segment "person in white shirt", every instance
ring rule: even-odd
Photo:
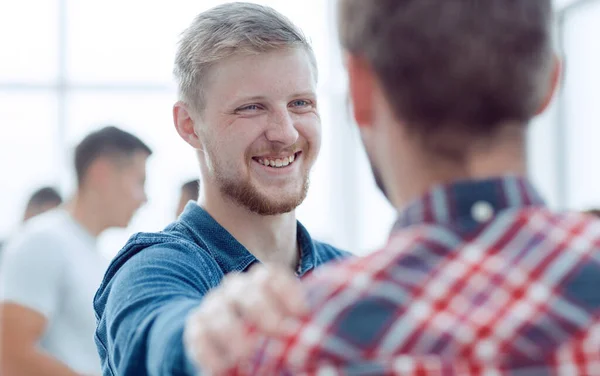
[[[112,227],[126,227],[133,215],[146,201],[145,188],[146,162],[152,150],[137,137],[110,125],[88,135],[75,149],[75,166],[78,182],[77,192],[72,199],[64,205],[29,220],[6,245],[0,272],[0,374],[4,376],[36,375],[43,376],[100,375],[101,371],[99,358],[93,338],[96,324],[92,303],[94,295],[102,279],[108,263],[96,250],[96,238],[105,230]]]
[[[49,186],[38,188],[34,193],[33,192],[27,202],[24,212],[22,221],[23,223],[36,216],[44,213],[61,205],[63,202],[62,198],[56,189]],[[0,267],[1,269],[3,246],[4,242],[0,239]]]

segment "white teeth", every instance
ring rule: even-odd
[[[258,163],[267,166],[279,168],[288,166],[289,165],[295,161],[295,154],[294,154],[289,157],[286,157],[282,159],[269,160],[267,159],[257,159]]]

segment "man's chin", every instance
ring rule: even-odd
[[[292,212],[303,202],[304,198],[299,195],[296,197],[290,197],[283,199],[276,200],[265,198],[257,198],[256,202],[252,205],[246,207],[251,211],[264,216],[269,216],[280,215]]]
[[[239,206],[244,208],[249,211],[257,214],[266,216],[279,215],[291,212],[303,202],[306,196],[308,187],[308,179],[299,186],[294,187],[290,186],[280,188],[261,184],[257,184],[258,182],[223,181],[220,188],[222,193],[229,198]]]

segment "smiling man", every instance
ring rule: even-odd
[[[257,262],[282,265],[299,277],[321,264],[346,256],[345,252],[312,240],[305,228],[297,222],[294,210],[305,198],[308,189],[309,173],[320,150],[321,132],[316,94],[317,68],[313,51],[300,31],[288,20],[270,8],[244,3],[229,3],[200,14],[184,33],[177,53],[175,70],[180,98],[172,110],[178,134],[197,151],[203,187],[198,203],[189,203],[177,221],[159,233],[141,233],[133,236],[112,263],[94,302],[99,322],[96,339],[105,375],[155,375],[196,374],[198,355],[212,363],[252,349],[252,342],[241,328],[246,320],[265,330],[273,329],[284,314],[302,311],[302,289],[281,291],[286,277],[268,270],[249,274],[258,281],[257,287],[231,299],[231,291],[245,291],[235,274],[246,271]],[[184,346],[184,332],[194,334],[194,342]],[[274,306],[265,316],[254,307]]]

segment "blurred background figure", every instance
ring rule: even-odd
[[[172,113],[167,110],[178,96],[172,74],[173,54],[176,40],[197,13],[229,0],[178,0],[175,6],[165,1],[150,2],[141,0],[70,1],[66,0],[0,1],[0,35],[11,35],[2,39],[0,79],[0,124],[11,124],[0,129],[0,176],[7,177],[0,188],[0,239],[6,239],[21,222],[24,202],[31,187],[49,184],[58,188],[65,198],[75,189],[76,180],[68,165],[72,145],[100,124],[116,123],[145,140],[155,153],[148,167],[150,178],[147,188],[151,199],[127,229],[107,232],[100,237],[98,247],[111,258],[132,233],[140,231],[158,231],[171,221],[177,206],[181,182],[196,175],[197,165],[193,153],[172,129]],[[321,75],[317,90],[322,121],[323,143],[311,180],[311,189],[305,201],[298,209],[298,217],[314,237],[326,240],[336,246],[363,255],[383,245],[397,214],[377,189],[369,173],[370,167],[359,138],[346,111],[347,81],[332,17],[333,0],[305,0],[300,8],[294,2],[283,0],[251,0],[255,3],[272,6],[301,28],[312,42]],[[600,174],[590,173],[589,161],[599,160],[600,116],[600,68],[600,44],[595,36],[600,34],[600,0],[556,0],[557,40],[567,61],[561,93],[546,113],[533,121],[528,139],[530,176],[552,208],[583,210],[600,205]],[[156,19],[161,19],[161,28],[155,27]],[[141,6],[146,17],[138,17]]]
[[[63,206],[40,215],[22,226],[6,245],[0,272],[0,375],[101,375],[99,358],[93,338],[96,325],[92,304],[94,296],[109,262],[96,249],[96,238],[109,227],[127,227],[133,215],[145,202],[146,161],[152,153],[151,149],[137,137],[112,125],[90,133],[75,148],[74,159],[77,188],[73,198]]]
[[[42,187],[34,192],[27,203],[23,219],[24,222],[35,216],[57,207],[63,203],[63,199],[56,189],[52,187]]]
[[[186,205],[190,201],[197,202],[199,195],[200,183],[200,179],[196,179],[185,182],[182,186],[180,192],[180,197],[177,208],[176,213],[176,219],[182,213]]]
[[[584,213],[595,216],[595,217],[600,218],[600,209],[590,209],[584,212]]]
[[[44,213],[59,206],[63,203],[63,199],[55,188],[49,186],[40,188],[33,193],[27,202],[22,221],[25,222],[36,216]],[[1,262],[2,252],[4,241],[0,241],[0,264]]]

